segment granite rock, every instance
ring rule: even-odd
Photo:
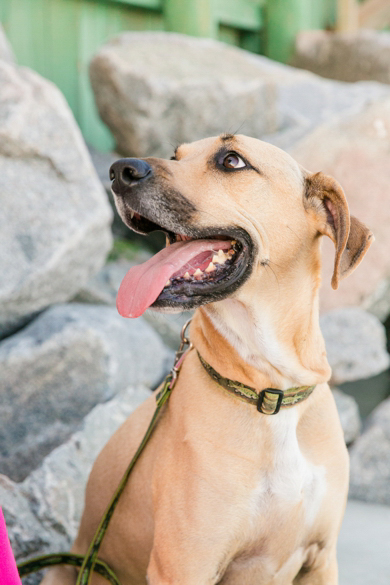
[[[274,62],[264,57],[209,39],[200,39],[172,33],[140,33],[126,32],[111,40],[98,51],[92,60],[90,68],[91,81],[100,115],[115,137],[119,151],[130,156],[155,156],[170,157],[178,144],[228,132],[237,132],[268,140],[285,150],[319,124],[343,112],[359,111],[367,100],[390,95],[390,88],[381,84],[369,83],[351,84],[326,80],[307,72]]]
[[[367,427],[360,437],[356,440],[350,451],[350,497],[376,503],[390,505],[390,397],[375,409],[370,418]]]
[[[15,58],[11,47],[7,39],[3,28],[0,22],[0,59],[9,63],[13,63],[15,62]]]
[[[336,309],[321,316],[320,325],[325,341],[328,361],[332,369],[332,383],[338,384],[372,377],[386,370],[390,364],[390,357],[386,348],[386,334],[384,326],[375,316],[357,307]]]
[[[360,434],[361,426],[361,421],[358,404],[354,398],[336,388],[332,390],[344,435],[345,443],[348,445],[355,441]]]
[[[49,305],[69,299],[102,266],[112,243],[110,226],[112,214],[105,192],[98,179],[82,137],[64,97],[55,86],[27,68],[18,67],[0,60],[0,206],[0,272],[7,277],[0,280],[0,338],[13,332]]]
[[[150,392],[147,388],[140,386],[126,389],[109,402],[98,405],[87,415],[80,430],[73,434],[68,441],[50,453],[39,468],[34,471],[21,483],[15,483],[5,476],[0,474],[0,499],[6,520],[12,547],[18,562],[37,555],[67,550],[76,535],[83,507],[85,486],[94,461],[100,451],[111,436],[141,402],[150,396]]]
[[[337,291],[333,291],[330,284],[334,260],[334,247],[328,238],[324,238],[323,253],[323,283],[320,293],[321,309],[325,311],[338,307],[359,306],[369,310],[384,321],[390,312],[390,232],[388,228],[390,221],[390,98],[369,103],[358,113],[350,113],[319,127],[290,150],[290,154],[304,167],[312,172],[321,171],[336,178],[344,189],[351,213],[368,225],[376,238],[366,257],[353,274],[342,280]]]
[[[20,481],[42,461],[43,457],[67,438],[96,404],[107,401],[130,384],[144,384],[152,388],[158,384],[171,366],[171,354],[154,330],[141,318],[136,320],[124,319],[119,316],[115,308],[80,304],[66,304],[52,307],[21,331],[0,343],[0,471],[14,479]]]
[[[352,82],[364,80],[372,80],[384,83],[390,84],[390,33],[384,31],[366,30],[362,29],[358,31],[345,33],[315,30],[316,31],[304,31],[298,34],[295,47],[295,53],[292,59],[292,64],[297,67],[305,69],[324,77],[343,81]]]

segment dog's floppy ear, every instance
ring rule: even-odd
[[[336,250],[335,255],[334,270],[331,283],[334,290],[338,288],[339,280],[349,275],[359,264],[374,239],[372,232],[361,222],[354,217],[350,216],[347,202],[343,190],[337,181],[331,177],[320,172],[306,176],[305,208],[314,212],[317,222],[318,231],[322,234],[330,237],[334,243]]]

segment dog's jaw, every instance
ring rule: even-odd
[[[231,347],[238,354],[242,360],[263,374],[266,385],[285,389],[293,386],[318,384],[329,381],[331,372],[326,356],[325,346],[319,325],[318,292],[320,280],[303,264],[301,272],[294,265],[296,283],[292,290],[300,290],[299,298],[289,293],[294,277],[294,273],[277,275],[279,291],[278,295],[269,295],[267,288],[274,286],[275,275],[263,266],[257,267],[257,274],[229,299],[208,305],[202,308],[216,329],[221,334]],[[313,252],[320,255],[319,245]],[[306,286],[300,286],[304,280]],[[319,267],[320,263],[313,263]]]

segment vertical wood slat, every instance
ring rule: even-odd
[[[266,10],[267,44],[267,56],[278,61],[287,62],[293,51],[296,34],[301,30],[307,30],[312,28],[312,20],[311,16],[312,6],[312,0],[268,0]]]
[[[213,12],[212,0],[164,0],[164,11],[165,29],[168,31],[184,33],[193,36],[217,38],[217,27]]]
[[[337,20],[336,27],[338,31],[343,32],[351,32],[356,31],[359,27],[359,5],[357,0],[338,0],[337,5]]]
[[[296,35],[303,30],[308,30],[326,28],[334,23],[334,5],[335,0],[267,0],[265,12],[266,55],[271,58],[286,63],[293,54]]]

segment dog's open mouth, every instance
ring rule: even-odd
[[[118,312],[125,317],[139,317],[148,307],[161,308],[168,307],[181,310],[191,308],[226,297],[241,284],[248,269],[249,251],[250,244],[246,232],[238,228],[215,230],[210,228],[205,230],[187,229],[185,234],[177,234],[147,219],[135,211],[126,214],[126,222],[129,227],[139,233],[146,234],[156,230],[164,230],[167,240],[167,246],[145,263],[131,268],[123,280],[118,293],[117,302]]]

